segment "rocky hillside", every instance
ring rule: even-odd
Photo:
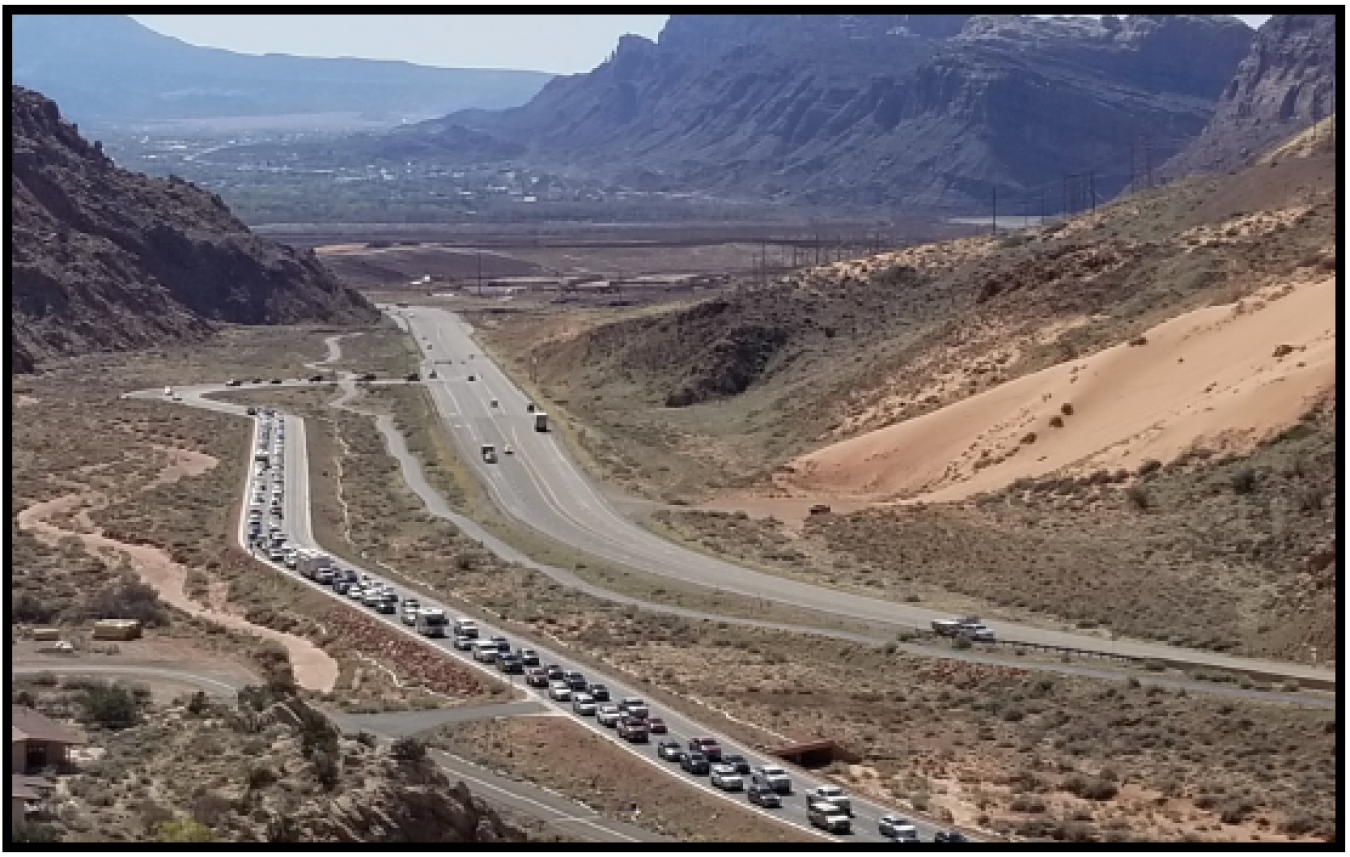
[[[1337,65],[1337,23],[1335,15],[1273,15],[1259,30],[1249,52],[1224,90],[1215,114],[1201,134],[1163,170],[1170,175],[1223,172],[1243,166],[1265,148],[1335,113]]]
[[[16,86],[11,89],[10,202],[10,352],[13,370],[26,373],[45,357],[141,347],[171,338],[203,336],[217,323],[276,324],[303,322],[370,322],[378,313],[363,297],[342,285],[310,252],[300,252],[260,239],[231,214],[219,197],[180,180],[151,178],[121,169],[60,116],[57,105],[36,92]]]
[[[63,684],[31,683],[11,693],[11,698],[58,717],[81,713],[92,745],[106,752],[98,761],[86,763],[68,781],[69,792],[60,812],[37,826],[61,842],[374,843],[502,844],[527,842],[526,832],[509,823],[461,782],[452,782],[413,739],[383,747],[357,736],[344,735],[321,713],[288,692],[257,686],[240,690],[237,705],[197,696],[159,704],[117,684],[71,679]],[[133,700],[131,716],[112,721],[90,705],[90,699]]]
[[[1234,301],[1271,283],[1335,271],[1336,153],[1326,145],[1230,176],[1184,181],[1124,198],[1089,215],[1008,235],[971,237],[798,272],[766,287],[752,286],[694,305],[577,330],[545,321],[520,323],[486,335],[505,352],[534,348],[541,387],[584,421],[594,455],[617,475],[659,472],[654,485],[629,484],[658,496],[735,483],[812,447],[908,420],[1065,360],[1087,356],[1192,309]]]
[[[1127,182],[1132,141],[1146,128],[1167,157],[1201,129],[1252,40],[1252,30],[1230,16],[1149,16],[1047,19],[1032,16],[896,15],[673,16],[657,41],[627,35],[607,61],[588,74],[555,78],[527,105],[497,114],[465,112],[425,125],[427,134],[458,124],[526,145],[529,158],[580,165],[652,190],[697,189],[816,202],[905,203],[940,209],[988,211],[991,185],[1020,213],[1026,205],[1058,207],[1063,173],[1096,170],[1098,197],[1110,196]]]

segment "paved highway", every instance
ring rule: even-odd
[[[472,340],[472,327],[450,312],[433,307],[384,308],[413,336],[422,350],[424,373],[434,368],[438,378],[425,381],[443,423],[461,455],[487,489],[495,504],[512,519],[584,552],[641,571],[730,592],[883,625],[928,628],[932,620],[951,618],[948,614],[908,604],[864,596],[760,572],[702,554],[664,540],[628,519],[584,476],[554,432],[535,432],[527,398]],[[1335,681],[1335,671],[1310,666],[1234,656],[1133,639],[1106,640],[1100,637],[999,621],[996,629],[1002,637],[1040,644],[1105,651],[1141,658],[1157,658],[1217,668],[1258,671],[1291,678]],[[493,443],[499,454],[496,464],[483,461],[479,445]],[[506,443],[513,447],[514,455],[500,454]]]
[[[598,724],[593,716],[575,715],[569,703],[555,701],[531,687],[517,687],[525,699],[540,703],[550,714],[567,717],[622,750],[631,753],[667,776],[675,776],[719,799],[770,815],[802,831],[829,840],[861,842],[885,842],[876,829],[881,816],[896,810],[853,796],[853,833],[843,836],[831,836],[808,826],[804,791],[830,781],[785,764],[792,775],[794,792],[780,809],[762,810],[748,803],[743,792],[725,792],[710,785],[708,777],[686,774],[677,764],[661,760],[656,754],[657,740],[676,740],[686,745],[691,738],[710,735],[718,738],[726,754],[742,754],[753,767],[782,762],[726,739],[691,718],[653,706],[652,715],[664,718],[670,733],[656,736],[647,743],[629,743],[618,738],[614,730]],[[289,546],[322,549],[313,538],[310,518],[307,458],[303,420],[299,416],[279,414],[273,421],[272,440],[283,437],[283,520]],[[425,639],[400,622],[397,616],[376,613],[278,563],[268,562],[259,555],[259,560],[293,580],[387,623],[392,628],[437,649],[445,656],[500,679],[506,677],[453,648],[449,639]],[[536,649],[543,663],[571,668],[566,650],[507,632],[475,616],[483,636],[506,635],[513,645]],[[183,404],[244,416],[245,407],[204,397],[230,389],[219,384],[174,389]],[[589,681],[606,684],[614,699],[643,694],[617,675],[582,669]],[[377,570],[343,562],[339,564],[392,586],[406,597],[410,592]],[[939,826],[907,813],[924,839],[931,840]],[[425,607],[441,607],[453,616],[456,611],[438,601],[433,594],[419,591],[414,594]],[[254,466],[250,462],[243,490],[243,503],[247,506],[255,490]],[[248,551],[247,517],[241,514],[236,539]],[[260,443],[261,421],[255,418],[253,441],[248,452],[251,460]],[[139,398],[163,397],[158,390],[127,394]],[[336,355],[336,344],[330,344],[330,360]]]

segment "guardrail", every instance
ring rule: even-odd
[[[1336,681],[1309,677],[1296,679],[1281,674],[1252,669],[1201,666],[1189,661],[1173,659],[1162,656],[1144,657],[1100,650],[1044,644],[1019,640],[999,638],[993,641],[972,641],[971,649],[981,646],[1029,650],[1085,659],[1094,658],[1135,667],[1149,671],[1159,671],[1159,665],[1164,669],[1176,669],[1190,673],[1201,673],[1200,679],[1217,674],[1244,676],[1263,682],[1285,684],[1296,683],[1298,688],[1334,692],[1338,689]],[[927,642],[933,642],[956,639],[925,629],[921,629],[908,636],[911,640],[919,636]]]

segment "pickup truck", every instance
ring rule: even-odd
[[[829,801],[821,800],[812,800],[808,805],[807,814],[809,823],[830,833],[846,833],[851,831],[851,819],[842,809]]]

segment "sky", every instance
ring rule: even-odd
[[[607,59],[622,34],[631,33],[655,39],[667,19],[667,15],[326,15],[135,15],[136,20],[157,31],[194,44],[250,53],[285,53],[308,56],[337,56],[401,60],[426,65],[458,67],[524,69],[566,74],[588,71]],[[1269,15],[1238,15],[1251,26],[1259,26]]]

